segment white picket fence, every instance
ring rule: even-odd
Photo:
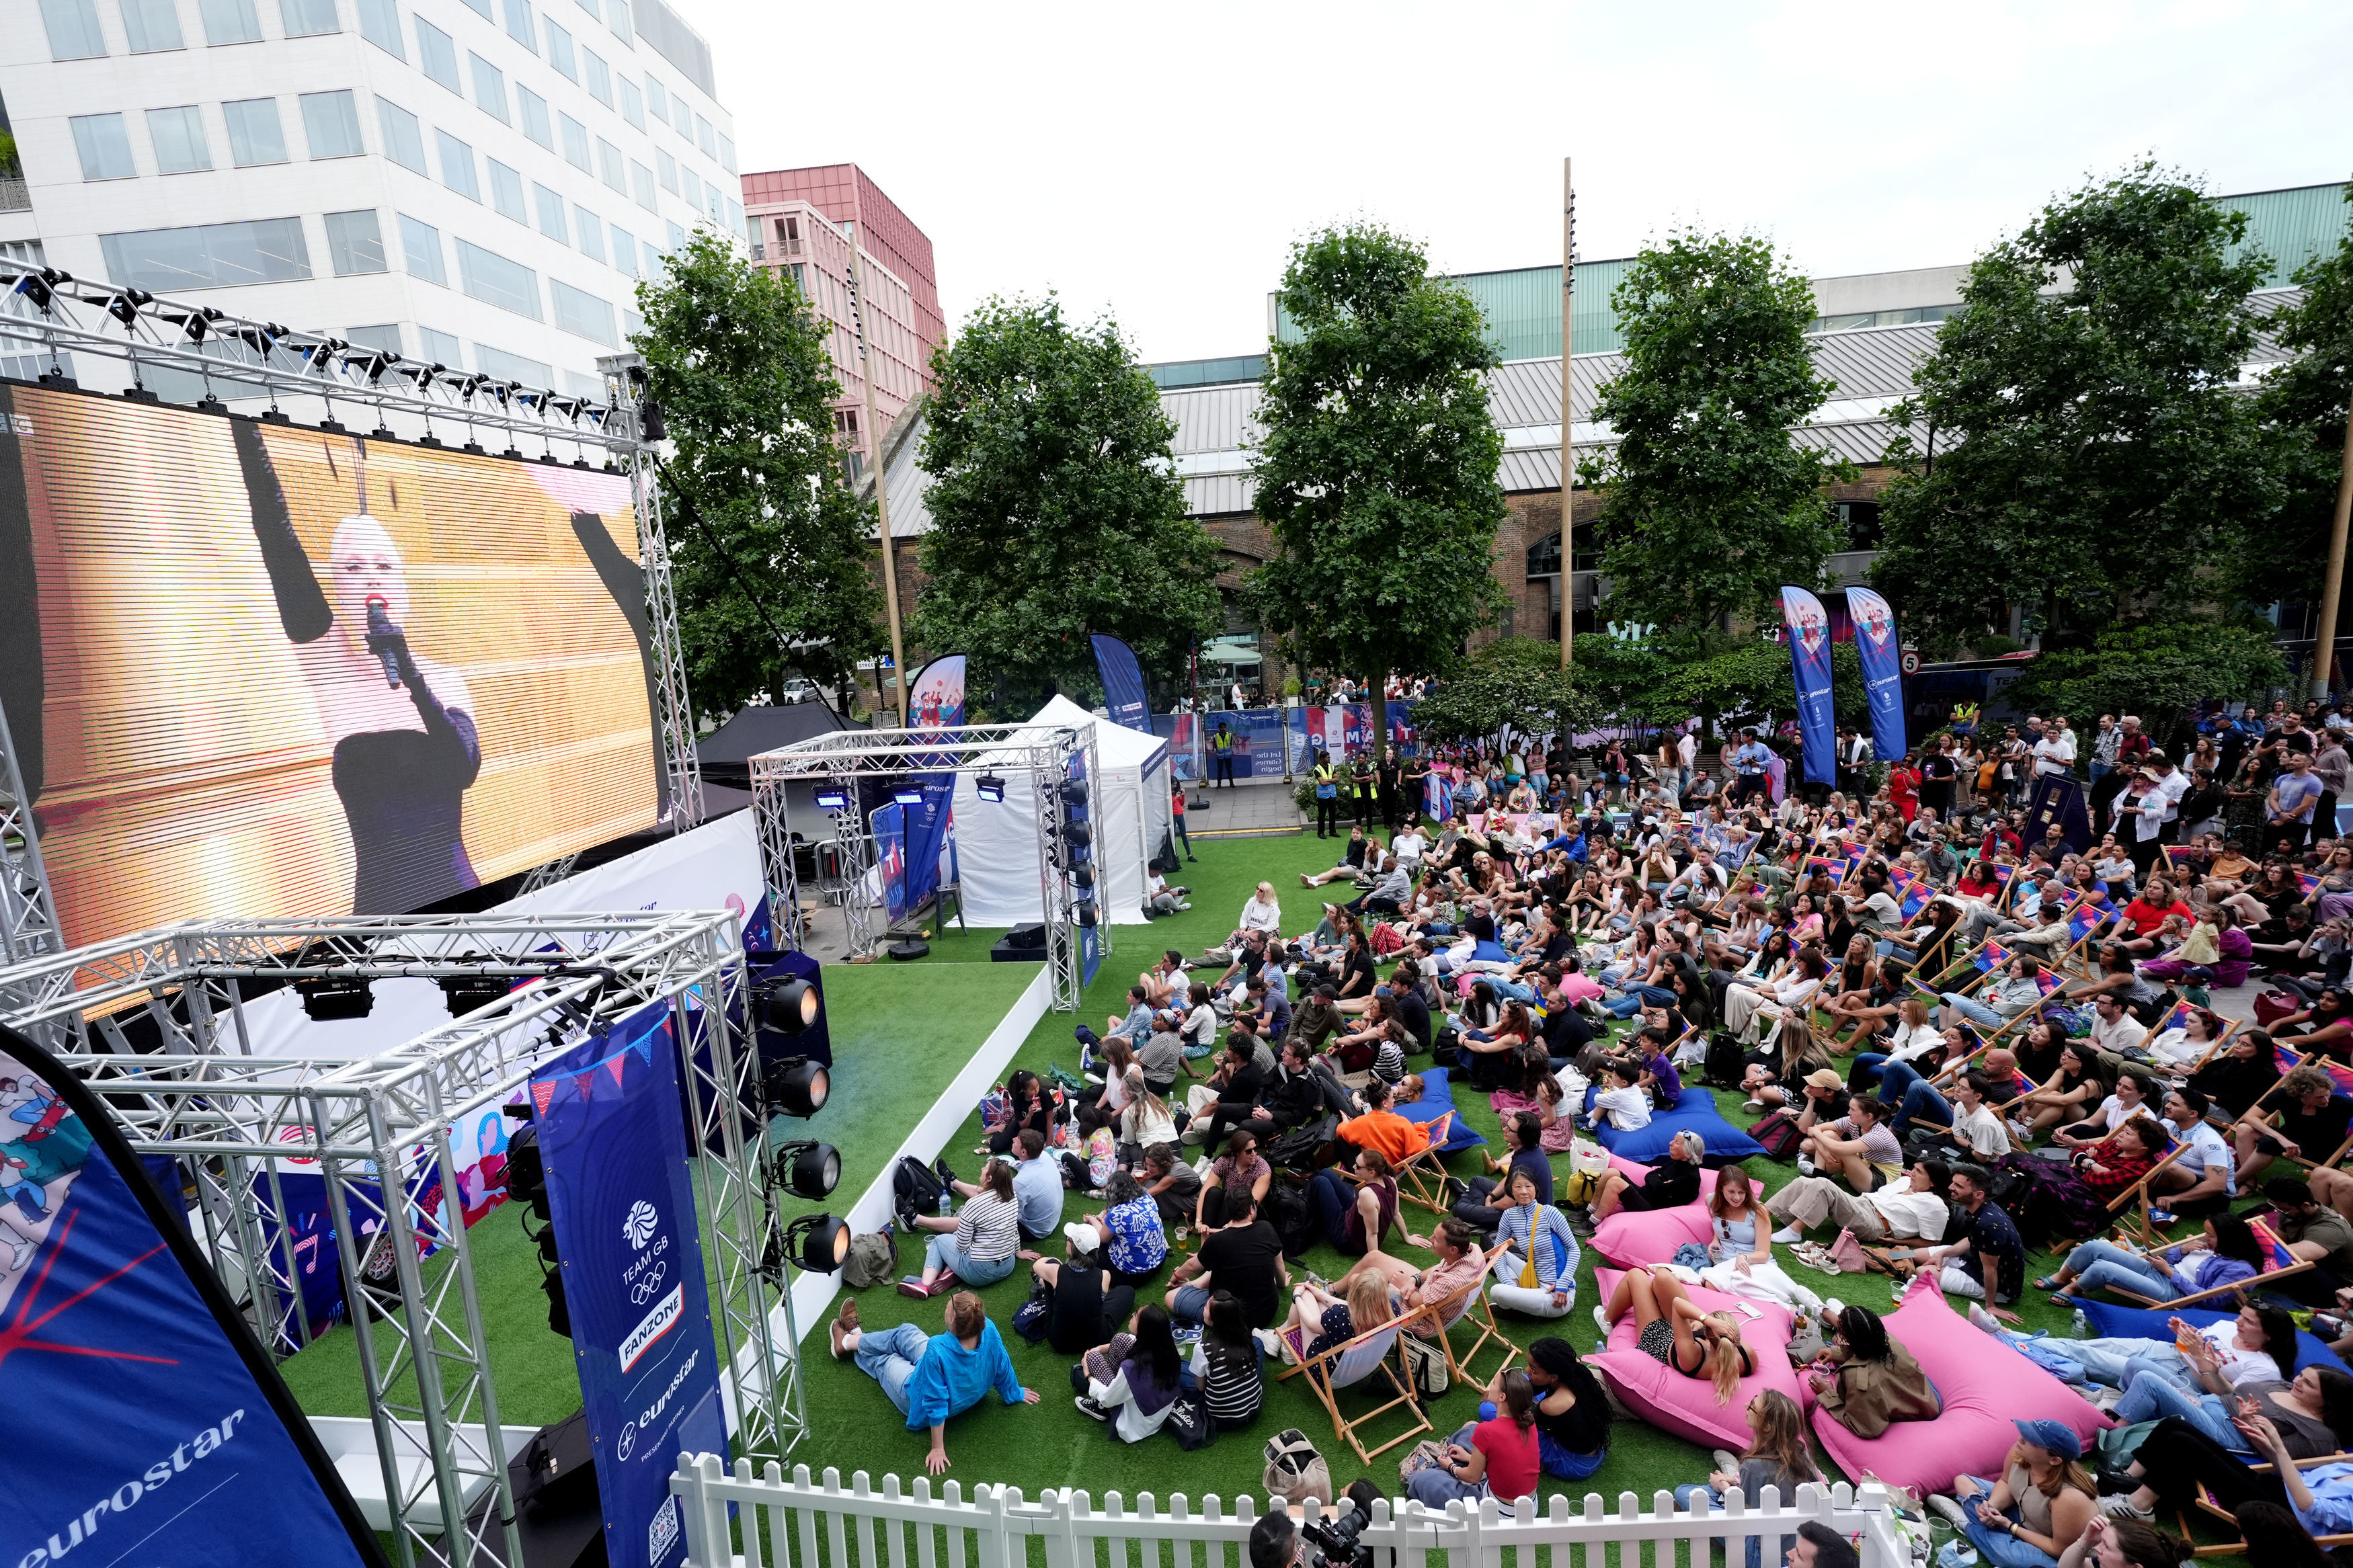
[[[977,1486],[969,1500],[954,1479],[935,1497],[928,1477],[916,1478],[911,1496],[892,1475],[876,1491],[862,1470],[845,1488],[834,1468],[814,1483],[807,1466],[797,1466],[789,1481],[773,1461],[758,1478],[744,1460],[729,1475],[716,1456],[682,1456],[670,1487],[684,1507],[689,1568],[1027,1568],[1029,1537],[1040,1539],[1046,1568],[1249,1568],[1246,1543],[1259,1508],[1248,1495],[1226,1508],[1214,1494],[1195,1507],[1179,1492],[1162,1509],[1147,1491],[1130,1508],[1116,1490],[1097,1509],[1085,1490],[1049,1490],[1033,1502],[1018,1487]],[[1566,1497],[1555,1495],[1543,1513],[1529,1498],[1506,1510],[1491,1498],[1434,1512],[1415,1500],[1378,1501],[1360,1539],[1380,1568],[1429,1568],[1429,1552],[1447,1552],[1447,1568],[1503,1568],[1507,1550],[1516,1568],[1541,1568],[1536,1550],[1549,1547],[1548,1568],[1643,1568],[1642,1542],[1651,1542],[1653,1568],[1707,1568],[1709,1541],[1726,1540],[1728,1563],[1743,1563],[1746,1538],[1762,1535],[1767,1568],[1778,1568],[1781,1538],[1810,1519],[1857,1540],[1863,1568],[1910,1568],[1883,1489],[1869,1483],[1859,1493],[1841,1484],[1801,1487],[1788,1508],[1768,1489],[1763,1509],[1746,1509],[1736,1493],[1726,1512],[1710,1516],[1676,1511],[1671,1493],[1657,1492],[1647,1513],[1632,1492],[1620,1492],[1614,1513],[1592,1492],[1574,1514]]]

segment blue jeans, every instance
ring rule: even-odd
[[[1473,1500],[1488,1495],[1487,1482],[1466,1483],[1446,1470],[1433,1466],[1416,1470],[1406,1477],[1406,1489],[1409,1495],[1432,1509],[1442,1510],[1447,1502],[1455,1500]],[[1467,1448],[1471,1447],[1474,1426],[1466,1423],[1448,1441]]]
[[[1986,1563],[2003,1568],[2054,1568],[2056,1559],[2008,1533],[1989,1529],[1975,1518],[1975,1503],[1991,1490],[1991,1483],[1980,1477],[1957,1478],[1955,1492],[1968,1518],[1966,1535]],[[1963,1489],[1957,1482],[1963,1479],[1976,1483],[1976,1495]],[[2020,1509],[2014,1504],[2003,1513],[2015,1522],[2020,1517]]]
[[[1204,1322],[1207,1306],[1211,1299],[1210,1289],[1196,1286],[1180,1286],[1169,1299],[1168,1310],[1172,1318],[1181,1323]]]
[[[2121,1425],[2161,1419],[2168,1415],[2180,1416],[2212,1439],[2235,1452],[2251,1453],[2251,1447],[2229,1417],[2229,1408],[2221,1398],[2200,1390],[2188,1394],[2161,1372],[2153,1370],[2136,1370],[2111,1415]]]
[[[1942,993],[1941,1001],[1965,1018],[1986,1028],[1998,1029],[2007,1021],[1992,1008],[1957,993]]]
[[[1883,1082],[1883,1069],[1888,1059],[1887,1053],[1863,1052],[1856,1055],[1852,1059],[1850,1074],[1850,1082],[1859,1074],[1874,1081]]]
[[[1672,993],[1663,988],[1641,984],[1633,984],[1626,987],[1626,994],[1615,1002],[1605,1004],[1605,1009],[1614,1017],[1624,1019],[1635,1016],[1645,1005],[1661,1007],[1675,1005],[1676,998]]]
[[[903,1323],[892,1330],[865,1330],[854,1354],[858,1368],[881,1383],[882,1390],[903,1416],[908,1411],[906,1386],[928,1349],[929,1336],[915,1324]]]
[[[1356,1188],[1334,1169],[1324,1168],[1317,1172],[1308,1191],[1326,1239],[1345,1254],[1361,1256],[1362,1247],[1351,1254],[1346,1245],[1346,1217],[1356,1204]],[[1377,1238],[1366,1237],[1366,1246],[1377,1245]]]
[[[1889,1121],[1890,1131],[1901,1140],[1914,1117],[1922,1117],[1949,1127],[1956,1118],[1948,1101],[1937,1092],[1910,1062],[1886,1062],[1881,1071],[1879,1099],[1896,1107]]]
[[[1490,973],[1484,977],[1496,995],[1506,1000],[1514,1000],[1525,1005],[1534,1003],[1536,998],[1535,988],[1506,980]]]
[[[1695,1513],[1721,1513],[1725,1511],[1721,1496],[1704,1484],[1694,1483],[1675,1487],[1673,1495],[1677,1508]],[[1750,1536],[1746,1542],[1746,1568],[1759,1568],[1765,1537]],[[1782,1536],[1777,1548],[1777,1561],[1794,1547],[1796,1537]],[[1793,1497],[1781,1500],[1784,1508],[1793,1503]],[[1717,1537],[1715,1543],[1722,1545],[1726,1538]]]
[[[2077,1363],[2089,1381],[2119,1388],[2127,1383],[2136,1369],[2159,1368],[2169,1380],[2179,1382],[2187,1373],[2187,1361],[2169,1344],[2143,1339],[2105,1338],[2079,1341],[2045,1337],[2035,1342],[2042,1352],[2057,1354]],[[2031,1335],[2004,1331],[2000,1337],[2015,1346],[2034,1337]]]
[[[962,1284],[977,1289],[1004,1279],[1013,1272],[1017,1258],[1011,1256],[1000,1259],[986,1261],[975,1260],[957,1247],[954,1232],[931,1233],[926,1247],[925,1263],[954,1271]]]
[[[2137,1256],[2105,1241],[2093,1241],[2077,1246],[2067,1256],[2063,1267],[2077,1277],[2072,1293],[2084,1294],[2111,1286],[2118,1286],[2161,1302],[2171,1300],[2183,1293],[2179,1286]]]
[[[1541,1468],[1546,1475],[1563,1479],[1583,1479],[1594,1474],[1607,1458],[1607,1447],[1589,1455],[1575,1453],[1562,1447],[1540,1429],[1537,1433]]]

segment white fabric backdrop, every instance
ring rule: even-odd
[[[1032,723],[1064,725],[1093,733],[1099,774],[1091,790],[1090,806],[1100,907],[1110,924],[1142,924],[1146,868],[1169,815],[1166,742],[1101,720],[1058,695],[1034,716]],[[955,801],[955,838],[966,922],[987,928],[1039,921],[1044,907],[1036,845],[1037,802],[1028,774],[1007,773],[1005,800],[996,804],[979,799],[971,773],[958,775]]]

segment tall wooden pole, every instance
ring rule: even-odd
[[[2347,433],[2340,469],[2340,481],[2333,515],[2331,537],[2314,656],[2314,664],[2309,696],[2325,700],[2327,695],[2348,549],[2348,519],[2353,519],[2353,400],[2349,400]]]
[[[1574,630],[1572,497],[1574,479],[1572,447],[1573,413],[1572,388],[1573,284],[1574,247],[1571,158],[1563,157],[1563,232],[1561,318],[1560,550],[1558,598],[1560,606],[1559,668],[1566,672],[1571,668]]]
[[[853,310],[862,387],[866,441],[871,444],[870,468],[872,473],[882,558],[882,572],[901,729],[910,728],[908,678],[905,662],[893,546],[882,462],[881,433],[877,425],[873,388],[873,369],[862,321],[863,302],[867,294],[862,250],[853,237],[851,285]]]

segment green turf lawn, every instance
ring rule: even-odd
[[[1360,1466],[1302,1378],[1270,1386],[1263,1415],[1253,1432],[1222,1435],[1211,1447],[1185,1455],[1171,1441],[1124,1447],[1072,1407],[1067,1359],[1010,1333],[1009,1318],[1029,1289],[1027,1268],[982,1292],[1026,1383],[1044,1395],[1038,1407],[1009,1410],[992,1397],[949,1426],[946,1444],[959,1480],[1018,1483],[1030,1496],[1046,1487],[1084,1487],[1099,1497],[1107,1492],[1234,1496],[1259,1492],[1262,1439],[1289,1425],[1307,1432],[1325,1456],[1338,1487],[1362,1474],[1394,1490],[1399,1448]],[[1106,961],[1085,997],[1084,1018],[1100,1030],[1106,1014],[1124,1010],[1124,990],[1163,947],[1195,953],[1227,935],[1258,879],[1273,879],[1283,897],[1285,931],[1297,931],[1326,893],[1301,889],[1296,873],[1326,868],[1337,859],[1336,846],[1309,834],[1196,842],[1198,862],[1183,868],[1194,909],[1143,927],[1116,927],[1119,952]],[[807,1326],[806,1366],[814,1437],[795,1457],[816,1467],[913,1476],[920,1473],[928,1439],[906,1429],[877,1389],[851,1365],[830,1361],[818,1325]],[[1620,1420],[1605,1466],[1587,1482],[1545,1482],[1545,1494],[1633,1491],[1647,1503],[1652,1491],[1704,1479],[1712,1465],[1704,1449],[1637,1421]],[[1588,1352],[1599,1338],[1590,1315],[1597,1254],[1584,1247],[1576,1305],[1567,1318],[1549,1322],[1496,1315],[1515,1343],[1555,1333]],[[911,1301],[883,1285],[859,1297],[864,1322],[885,1328],[908,1321],[933,1333],[944,1327],[944,1300]],[[1783,1265],[1819,1292],[1885,1310],[1893,1300],[1883,1275],[1816,1276],[1787,1258]],[[1077,1065],[1069,1014],[1049,1013],[1018,1054],[1017,1066]],[[999,933],[950,931],[934,939],[933,956],[908,968],[964,959]],[[1474,1417],[1476,1394],[1459,1388],[1432,1405],[1430,1417],[1440,1437]],[[1484,1095],[1464,1091],[1456,1101],[1469,1122],[1499,1146],[1500,1126]],[[2027,1325],[2066,1332],[2067,1314],[2032,1294],[2019,1309]],[[949,1162],[968,1177],[981,1130],[976,1114],[949,1144]],[[1320,1245],[1303,1266],[1333,1279],[1350,1260]],[[1748,1164],[1768,1191],[1790,1180],[1796,1169],[1758,1158]],[[1736,1095],[1717,1095],[1735,1124],[1750,1124]],[[1459,1174],[1478,1173],[1479,1150],[1453,1157]],[[1411,1227],[1423,1234],[1433,1216],[1408,1208]],[[1071,1218],[1090,1206],[1074,1194],[1064,1211]],[[1378,1403],[1356,1394],[1354,1409]],[[1837,1473],[1818,1450],[1826,1475]]]

